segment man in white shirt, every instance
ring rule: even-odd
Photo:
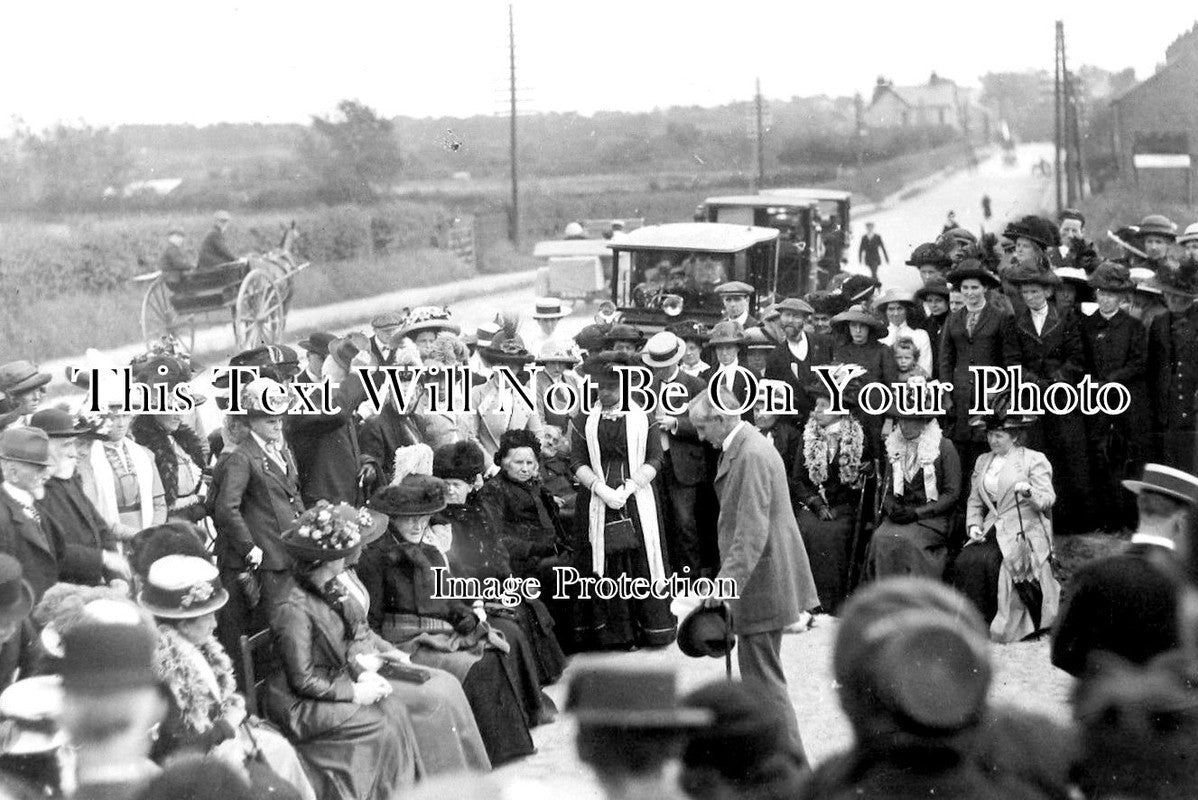
[[[833,344],[831,338],[818,334],[806,332],[806,326],[814,311],[813,307],[799,298],[787,298],[773,306],[780,314],[779,320],[787,340],[777,347],[766,361],[765,378],[782,381],[790,386],[794,394],[797,414],[795,422],[801,428],[814,405],[814,399],[808,395],[806,388],[811,366],[832,363]]]

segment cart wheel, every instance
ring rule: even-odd
[[[239,348],[243,350],[277,342],[282,334],[284,319],[283,301],[277,288],[265,272],[256,269],[251,271],[242,282],[233,310],[235,334]]]
[[[167,334],[179,337],[183,328],[189,326],[189,318],[183,318],[175,311],[170,301],[170,290],[160,276],[151,282],[143,299],[141,311],[141,328],[143,339],[147,345]],[[190,332],[194,348],[194,324],[190,324]]]

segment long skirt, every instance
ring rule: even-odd
[[[289,783],[296,789],[300,800],[316,800],[315,790],[307,774],[296,750],[283,734],[264,722],[253,723],[253,741],[247,743],[256,746],[265,761],[277,775]],[[238,730],[239,738],[249,739],[244,730]]]
[[[946,518],[930,518],[908,524],[900,525],[884,520],[874,532],[867,551],[866,568],[866,577],[872,580],[890,576],[901,575],[921,576],[939,580],[943,578],[947,561]]]
[[[575,606],[584,637],[591,647],[599,649],[631,649],[637,646],[660,647],[670,644],[676,636],[676,621],[669,608],[669,600],[650,597],[645,599],[625,598],[617,595],[609,600],[593,596],[589,598],[577,598]],[[605,560],[605,576],[615,578],[622,574],[649,579],[648,559],[642,546],[630,551],[607,556]],[[575,563],[579,573],[585,576],[591,575],[591,546],[587,544],[579,550]]]
[[[391,696],[371,706],[359,706],[353,715],[336,727],[313,738],[297,742],[296,748],[309,768],[309,776],[316,794],[322,800],[389,800],[413,785],[417,774],[422,768],[416,746],[416,736],[401,704]],[[332,701],[306,701],[321,704]]]
[[[1003,555],[992,531],[982,542],[964,547],[957,556],[950,571],[949,580],[950,584],[971,600],[980,612],[988,627],[998,613],[998,587]]]
[[[852,534],[856,509],[846,504],[835,508],[836,519],[828,521],[820,519],[818,515],[805,508],[799,510],[798,521],[819,598],[824,612],[836,614],[849,593],[848,577],[851,560]]]
[[[450,673],[459,683],[468,702],[491,765],[497,766],[533,753],[534,748],[530,734],[527,709],[530,701],[523,697],[518,682],[514,681],[504,661],[506,655],[499,650],[482,648],[453,650],[421,644],[421,640],[428,642],[448,642],[451,637],[392,625],[385,620],[382,631],[383,637],[410,653],[413,664],[430,667]]]
[[[559,679],[565,667],[566,657],[555,635],[555,621],[547,606],[538,599],[523,599],[515,608],[494,610],[488,605],[487,612],[492,623],[499,619],[510,618],[519,628],[529,645],[537,678],[541,686],[551,685]]]
[[[492,616],[487,618],[495,630],[502,632],[511,649],[502,660],[511,682],[516,689],[525,717],[526,724],[529,728],[534,727],[551,718],[550,711],[552,702],[542,692],[542,685],[539,679],[533,649],[518,623],[511,619]]]
[[[423,766],[421,777],[465,771],[489,772],[491,765],[487,751],[470,705],[461,685],[451,674],[443,670],[431,669],[431,678],[422,684],[390,679],[393,695],[405,708],[416,736],[417,747]]]

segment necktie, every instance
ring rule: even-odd
[[[40,526],[41,522],[41,516],[35,505],[31,503],[27,505],[23,503],[23,507],[30,519]]]
[[[980,310],[978,311],[967,311],[966,327],[968,335],[972,337],[973,334],[980,315]]]

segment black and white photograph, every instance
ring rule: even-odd
[[[1179,2],[844,3],[461,0],[457,3],[68,0],[5,7],[0,100],[0,800],[508,800],[1193,800],[1198,786],[1198,8]]]

